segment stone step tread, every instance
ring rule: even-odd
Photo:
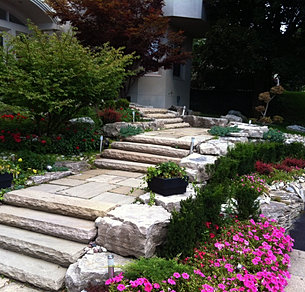
[[[101,158],[96,160],[95,161],[95,166],[99,167],[100,168],[112,169],[129,171],[133,172],[137,172],[146,173],[148,167],[152,167],[156,165],[152,164],[144,163],[128,161],[112,159]]]
[[[127,137],[123,141],[141,143],[150,144],[161,145],[165,146],[176,147],[181,149],[185,149],[190,150],[191,140],[187,141],[183,140],[179,140],[175,138],[161,137],[152,136],[139,134],[139,135]]]
[[[86,219],[94,220],[98,217],[102,217],[106,215],[108,211],[113,209],[118,205],[108,203],[94,202],[85,199],[66,196],[46,191],[41,191],[35,190],[31,187],[25,189],[15,190],[4,195],[4,202],[8,204],[18,206],[30,208],[63,215]],[[48,185],[45,185],[45,189],[48,190]]]
[[[144,114],[155,113],[168,113],[168,110],[163,108],[146,108],[140,107],[135,109],[139,110],[139,111]]]
[[[163,113],[165,114],[159,113],[155,113],[157,114],[147,114],[144,116],[154,119],[164,119],[177,118],[178,114],[174,113]]]
[[[0,222],[3,224],[18,227],[29,230],[74,241],[79,242],[87,243],[95,237],[97,232],[95,225],[93,221],[49,213],[25,208],[6,205],[0,205]]]
[[[181,118],[168,118],[164,119],[158,119],[159,122],[163,122],[164,124],[168,124],[179,123],[183,122],[183,119]]]
[[[169,124],[165,124],[164,127],[166,129],[181,128],[185,128],[190,127],[190,124],[188,123],[184,123],[185,122],[181,123],[177,123]]]
[[[33,257],[42,259],[46,261],[55,263],[66,267],[75,262],[86,252],[84,250],[87,245],[63,239],[26,230],[10,226],[0,224],[0,248],[28,255]]]
[[[51,263],[24,255],[3,249],[0,249],[0,274],[15,279],[19,281],[28,283],[40,288],[50,291],[56,291],[63,287],[66,272],[66,268],[61,267],[55,264]]]
[[[159,155],[165,155],[166,152],[166,156],[173,157],[184,158],[182,157],[188,156],[189,152],[188,150],[182,149],[178,149],[170,146],[166,146],[153,144],[130,142],[124,142],[120,141],[122,142],[112,142],[111,147],[113,149],[118,149],[130,151],[135,151],[145,153],[149,153]]]
[[[168,161],[171,161],[179,163],[181,159],[180,158],[161,156],[162,155],[157,155],[146,153],[141,153],[135,152],[116,149],[106,149],[102,152],[101,156],[102,158],[106,158],[124,160],[138,162],[154,164],[160,163]]]

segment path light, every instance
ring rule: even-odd
[[[135,121],[135,112],[136,111],[132,110],[133,124]]]
[[[113,278],[114,276],[114,256],[113,254],[109,254],[108,257],[108,278]]]
[[[189,154],[192,154],[193,152],[194,145],[195,141],[195,137],[192,137],[191,140],[191,142]]]
[[[102,152],[102,150],[103,144],[102,146],[103,142],[103,137],[101,134],[100,139],[100,152]]]
[[[182,116],[186,115],[185,114],[186,108],[186,106],[183,107]]]

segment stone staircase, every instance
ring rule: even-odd
[[[168,129],[183,128],[190,127],[189,123],[185,123],[182,118],[181,118],[177,112],[166,110],[168,109],[158,108],[150,108],[138,107],[135,109],[139,110],[142,115],[143,118],[149,120],[158,120],[164,123],[164,129]]]
[[[0,205],[0,274],[17,280],[31,284],[39,288],[49,291],[57,291],[62,288],[64,284],[67,267],[74,262],[85,253],[85,248],[92,239],[96,238],[97,231],[94,220],[99,216],[104,216],[108,210],[104,203],[103,207],[97,202],[92,202],[83,199],[67,197],[39,191],[34,191],[30,188],[25,190],[18,190],[5,194],[4,200],[4,204]]]
[[[114,142],[111,145],[111,149],[106,149],[102,152],[101,157],[95,161],[95,165],[100,168],[134,171],[145,173],[148,167],[164,162],[171,161],[179,163],[182,158],[186,157],[189,153],[190,143],[169,138],[161,137],[162,138],[151,137],[143,135],[139,135],[125,138],[124,141]],[[178,113],[170,111],[166,109],[156,108],[137,108],[145,119],[150,120],[158,120],[164,122],[164,129],[174,129],[191,127],[188,123],[183,122],[183,119],[179,117]]]

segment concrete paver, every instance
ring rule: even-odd
[[[90,199],[103,193],[113,188],[113,185],[108,183],[90,182],[89,182],[84,183],[84,184],[67,189],[57,193],[60,193],[58,194],[74,197],[82,198],[86,199]]]
[[[78,180],[70,178],[64,178],[60,179],[48,182],[51,184],[61,185],[65,186],[69,186],[71,187],[80,185],[85,183],[85,181]]]
[[[135,198],[131,196],[120,194],[110,192],[106,192],[102,194],[91,199],[90,201],[95,201],[105,203],[109,203],[121,205],[126,204],[130,204],[134,202]]]
[[[104,174],[103,175],[95,176],[91,178],[87,179],[87,181],[92,182],[109,183],[119,183],[124,180],[126,180],[126,177],[112,175],[108,175]]]
[[[51,184],[40,184],[42,185],[35,186],[31,188],[31,190],[36,191],[38,191],[50,193],[56,193],[60,191],[64,190],[68,188],[68,186],[55,185]]]
[[[115,193],[128,195],[132,196],[137,197],[145,193],[145,191],[144,190],[131,187],[125,186],[119,186],[118,188],[112,189],[111,190],[112,193]]]
[[[117,184],[124,186],[132,187],[137,188],[145,188],[147,186],[146,182],[145,182],[141,179],[130,178],[122,181],[121,181],[118,183]]]
[[[117,170],[105,169],[99,169],[99,171],[100,171],[98,175],[106,174],[107,175],[114,175],[124,177],[134,178],[138,178],[138,177],[142,176],[142,173],[126,171]],[[92,171],[88,171],[83,174],[88,173]]]

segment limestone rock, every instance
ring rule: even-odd
[[[180,202],[187,199],[188,198],[197,196],[196,195],[194,188],[193,190],[192,184],[189,184],[185,193],[183,194],[168,196],[164,196],[157,194],[155,196],[155,205],[157,206],[161,206],[165,209],[170,213],[175,210],[179,212],[181,207],[180,206]],[[148,204],[150,200],[150,193],[146,193],[142,195],[139,198],[144,201],[144,203]]]
[[[108,278],[108,261],[107,256],[111,253],[100,253],[88,254],[86,255],[75,263],[69,266],[66,274],[65,281],[66,287],[69,292],[79,292],[91,285],[92,286],[102,285]],[[132,260],[118,255],[114,255],[115,271],[115,276],[122,272],[121,266],[123,266]]]
[[[56,163],[55,161],[55,166],[60,167],[66,167],[74,173],[77,173],[89,170],[90,169],[90,165],[88,162],[84,161],[57,161]]]
[[[228,119],[222,118],[203,117],[199,116],[190,115],[186,116],[183,116],[183,118],[184,122],[188,123],[192,126],[190,127],[208,128],[210,128],[213,126],[226,126],[228,123]]]
[[[99,217],[96,221],[96,225],[98,229],[98,236],[96,240],[97,244],[103,246],[107,249],[123,256],[150,257],[154,254],[155,250],[158,245],[162,244],[165,239],[167,226],[170,218],[170,213],[161,207],[159,206],[153,206],[132,204],[121,206],[108,213],[108,216],[103,218]]]
[[[242,118],[238,116],[230,114],[228,114],[224,116],[221,116],[221,118],[226,119],[230,121],[241,122],[243,122]]]
[[[135,127],[139,127],[145,130],[147,129],[156,130],[160,129],[164,127],[164,123],[160,121],[156,120],[157,121],[143,122],[139,122],[131,123],[121,122],[111,123],[104,125],[103,130],[104,135],[107,137],[119,137],[120,135],[120,129],[126,127],[131,126]]]
[[[242,122],[246,122],[244,123],[248,122],[248,121],[247,117],[243,115],[240,111],[232,110],[231,109],[228,113],[228,115],[232,115],[237,116],[241,118],[242,118]]]
[[[96,124],[95,123],[92,118],[88,117],[78,117],[80,118],[76,118],[69,120],[70,123],[75,124],[80,123],[84,123],[92,125]]]
[[[231,122],[230,121],[229,126],[237,126],[240,130],[241,128],[241,132],[238,133],[248,133],[248,137],[251,138],[257,138],[262,139],[264,134],[264,133],[268,131],[268,126],[259,126],[254,124],[250,124],[235,122]]]
[[[226,155],[228,151],[228,149],[234,147],[234,143],[231,142],[223,139],[212,139],[212,140],[202,143],[197,147],[198,152],[203,155],[215,155],[219,156],[222,155]]]
[[[42,175],[32,176],[26,183],[26,185],[39,184],[45,183],[50,181],[55,180],[62,178],[63,178],[72,174],[72,171],[64,171],[60,172],[48,172]]]
[[[190,179],[195,178],[196,181],[201,182],[205,181],[209,179],[209,176],[206,171],[206,166],[209,164],[214,164],[217,159],[217,157],[216,156],[206,155],[202,155],[195,153],[192,154],[182,159],[180,163],[179,164],[180,166],[185,167],[187,172],[190,177]]]
[[[289,131],[290,130],[300,132],[305,133],[305,127],[303,127],[299,125],[290,125],[286,127]]]

